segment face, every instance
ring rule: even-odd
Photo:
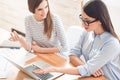
[[[48,10],[48,4],[46,0],[43,0],[40,4],[35,10],[35,11],[34,15],[37,20],[40,21],[44,20],[47,16]]]
[[[99,23],[101,22],[99,21],[94,18],[87,16],[86,13],[82,12],[83,13],[79,16],[82,21],[82,25],[86,30],[86,31],[90,32],[88,31],[96,31],[100,25]]]

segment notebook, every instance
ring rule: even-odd
[[[21,46],[21,45],[18,41],[16,42],[8,40],[4,40],[0,45],[0,48],[20,48]]]
[[[32,63],[28,65],[23,67],[24,66],[21,66],[8,58],[4,56],[3,57],[7,60],[12,64],[25,73],[32,77],[33,79],[38,80],[51,80],[57,77],[62,75],[62,73],[54,73],[56,72],[45,74],[37,74],[33,73],[33,70],[38,69],[42,69],[47,68],[53,66],[43,61],[39,60]]]

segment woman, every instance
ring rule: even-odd
[[[76,75],[81,75],[82,77],[86,76],[90,76],[95,73],[97,74],[97,76],[101,75],[103,71],[104,76],[109,80],[120,80],[120,45],[119,40],[115,32],[111,21],[110,18],[108,11],[104,3],[100,0],[90,0],[84,5],[82,13],[80,16],[80,18],[82,21],[82,25],[85,29],[86,31],[83,32],[83,37],[82,35],[78,43],[75,47],[74,49],[71,49],[70,60],[73,63],[78,67],[66,68],[56,68],[56,67],[44,70],[36,70],[33,72],[38,73],[42,73],[55,72],[59,72]],[[81,62],[79,58],[82,54],[85,58],[86,63]],[[102,70],[102,72],[100,71],[98,70]]]
[[[63,27],[63,25],[61,21],[58,16],[51,14],[50,11],[49,7],[48,0],[28,0],[28,3],[29,11],[33,13],[33,15],[27,16],[25,19],[26,35],[26,41],[21,37],[14,31],[11,35],[11,36],[10,40],[17,41],[19,41],[24,48],[30,52],[32,49],[35,52],[46,53],[50,53],[63,52],[67,50],[66,40],[65,33]]]

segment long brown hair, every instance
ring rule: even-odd
[[[47,16],[44,20],[44,34],[46,34],[49,40],[51,38],[53,26],[53,23],[50,11],[48,0],[46,0],[48,5],[48,11]],[[28,5],[29,11],[33,13],[34,15],[35,11],[35,10],[43,0],[28,0]]]
[[[116,33],[115,33],[113,25],[110,18],[108,10],[105,4],[100,0],[91,0],[89,1],[84,5],[83,10],[87,15],[91,17],[97,19],[95,20],[99,20],[102,24],[103,29],[108,32],[110,33],[119,40],[119,39]]]

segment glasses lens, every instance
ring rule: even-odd
[[[89,26],[89,23],[83,19],[81,14],[80,13],[79,17],[82,22],[87,26]]]
[[[82,22],[87,26],[90,26],[88,25],[97,21],[97,19],[96,19],[92,21],[88,21],[83,19],[81,14],[80,13],[79,17]]]
[[[85,21],[83,21],[86,26],[89,26],[89,23]]]

